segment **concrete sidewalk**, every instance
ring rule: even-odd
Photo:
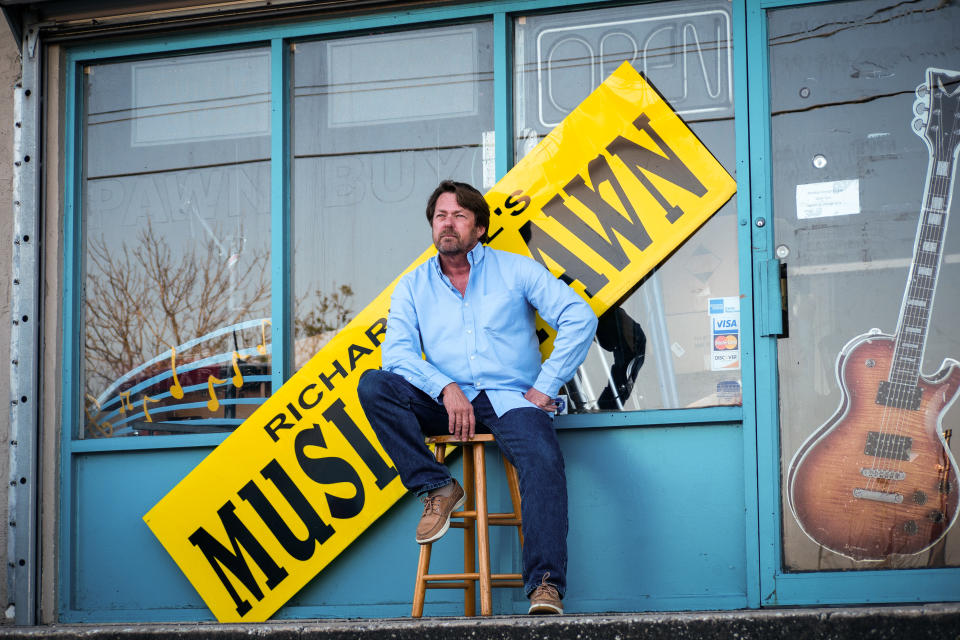
[[[712,612],[575,615],[554,617],[498,616],[487,618],[456,618],[324,620],[283,621],[253,624],[186,623],[57,625],[38,627],[0,627],[0,638],[67,640],[171,640],[178,639],[247,640],[251,638],[270,640],[356,640],[372,639],[409,640],[596,640],[600,639],[691,640],[737,639],[844,640],[866,638],[873,640],[960,640],[960,603],[838,608],[815,608]]]

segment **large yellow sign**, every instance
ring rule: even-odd
[[[143,518],[220,621],[264,621],[325,567],[405,493],[396,471],[368,424],[357,399],[356,384],[363,370],[378,367],[393,282]],[[736,189],[732,178],[641,75],[625,62],[486,195],[491,207],[490,246],[529,255],[572,284],[598,315],[619,301],[644,276],[729,199]],[[408,271],[429,258],[436,251],[431,247],[411,264]]]

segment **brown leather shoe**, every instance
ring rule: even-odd
[[[449,496],[439,495],[430,496],[428,493],[420,498],[425,507],[416,531],[416,541],[420,544],[430,543],[440,538],[447,532],[450,522],[450,514],[465,503],[465,492],[456,480],[452,479],[453,489]]]
[[[537,586],[530,596],[530,607],[527,614],[563,614],[563,609],[562,602],[557,589],[546,581],[550,573],[546,573],[541,580],[541,584]]]

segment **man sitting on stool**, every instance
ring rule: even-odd
[[[523,529],[523,577],[531,613],[563,613],[561,600],[566,588],[567,495],[564,463],[552,422],[557,392],[584,360],[598,322],[588,303],[533,259],[483,246],[490,215],[484,196],[468,184],[444,180],[429,198],[426,213],[438,254],[402,278],[392,294],[388,326],[382,350],[383,370],[367,370],[359,381],[359,396],[367,418],[398,470],[403,485],[420,496],[426,507],[416,532],[417,543],[435,542],[448,530],[450,514],[464,503],[464,492],[445,466],[437,462],[424,442],[424,435],[454,434],[458,439],[470,440],[478,429],[491,432],[505,456],[518,469]],[[558,331],[550,357],[541,364],[534,311]]]

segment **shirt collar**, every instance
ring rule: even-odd
[[[485,247],[482,242],[478,242],[472,250],[467,254],[468,260],[472,266],[474,266],[481,262],[485,254]]]

